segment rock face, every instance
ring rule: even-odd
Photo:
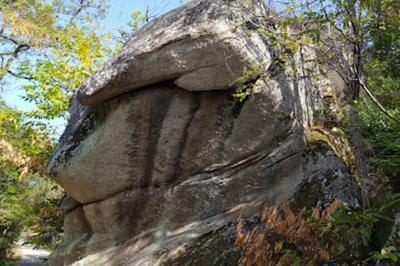
[[[112,60],[88,80],[78,94],[81,102],[85,104],[91,104],[98,103],[125,92],[164,81],[171,80],[178,86],[189,91],[205,91],[227,89],[231,84],[243,71],[243,67],[262,62],[271,62],[271,56],[266,43],[256,34],[248,32],[242,25],[251,21],[258,21],[258,18],[267,14],[261,1],[251,1],[247,4],[243,4],[242,1],[194,1],[151,22],[138,32],[129,40],[121,54]]]
[[[330,82],[322,74],[316,81],[307,76],[307,68],[319,69],[307,59],[313,58],[314,51],[303,49],[295,55],[295,69],[277,67],[277,56],[269,41],[250,27],[257,22],[273,29],[261,0],[245,4],[241,1],[215,0],[196,0],[151,22],[131,37],[122,53],[93,75],[85,84],[71,104],[71,119],[49,164],[49,172],[70,196],[63,203],[66,214],[64,243],[50,258],[51,265],[234,265],[239,253],[233,247],[234,231],[232,222],[240,215],[249,216],[256,214],[263,204],[276,205],[289,198],[297,207],[328,203],[336,197],[351,204],[357,204],[358,191],[349,174],[346,166],[333,151],[327,148],[309,149],[306,136],[313,125],[313,117],[324,109],[321,88]],[[266,75],[261,75],[255,83],[251,94],[242,101],[232,96],[233,92],[232,83],[254,64]],[[185,250],[192,250],[187,254],[181,254]]]

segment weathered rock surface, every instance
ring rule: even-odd
[[[259,17],[267,14],[261,1],[250,1],[248,5],[241,1],[227,1],[193,1],[181,8],[175,10],[149,23],[139,31],[129,40],[121,54],[112,60],[88,80],[78,94],[79,101],[85,104],[98,103],[128,91],[167,80],[173,80],[176,85],[190,91],[202,91],[228,89],[231,84],[242,72],[244,67],[262,62],[271,63],[271,56],[268,50],[268,46],[258,34],[245,29],[243,25],[250,21],[257,21]]]
[[[306,69],[310,67],[318,71],[318,67],[303,59],[315,56],[311,50],[301,50],[296,56],[296,71],[300,75],[293,75],[293,69],[278,68],[270,71],[275,55],[267,40],[244,23],[251,20],[267,24],[262,18],[268,15],[261,2],[255,0],[245,6],[239,1],[217,0],[200,0],[192,2],[153,21],[132,37],[121,54],[90,78],[71,104],[71,120],[49,165],[49,172],[71,197],[63,201],[66,214],[64,242],[50,259],[51,265],[233,265],[238,254],[234,247],[227,248],[234,238],[233,222],[239,215],[250,216],[255,215],[263,204],[278,205],[285,199],[291,199],[294,207],[324,205],[337,197],[350,204],[357,204],[358,191],[349,174],[347,167],[332,150],[325,148],[309,150],[306,139],[307,132],[313,125],[313,116],[323,109],[321,86],[330,82],[321,75],[319,81],[308,78]],[[242,74],[244,67],[258,64],[268,75],[257,80],[251,95],[242,102],[232,97],[232,82]]]

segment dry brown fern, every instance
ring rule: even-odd
[[[255,265],[260,266],[279,265],[283,266],[291,264],[297,260],[302,260],[303,262],[322,261],[327,261],[331,259],[331,252],[330,247],[324,247],[320,238],[320,234],[309,225],[308,220],[322,220],[326,221],[330,219],[333,213],[335,213],[340,204],[340,200],[335,200],[329,207],[323,210],[319,208],[313,208],[311,216],[307,215],[306,208],[295,214],[289,207],[289,203],[285,201],[282,208],[277,207],[264,209],[262,216],[262,228],[258,227],[253,228],[250,232],[244,232],[243,226],[245,222],[240,218],[237,228],[237,236],[235,244],[243,250],[244,254],[239,263],[240,266],[248,266]]]

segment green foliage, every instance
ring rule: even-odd
[[[394,221],[389,217],[385,216],[388,210],[394,208],[400,212],[400,208],[397,206],[400,200],[400,194],[395,194],[382,202],[378,202],[371,207],[362,212],[358,210],[354,210],[344,205],[340,205],[339,207],[329,220],[322,219],[309,221],[310,226],[319,233],[321,239],[330,245],[336,245],[333,256],[348,263],[362,262],[366,263],[370,261],[380,262],[385,261],[396,261],[400,255],[393,252],[385,252],[384,248],[378,251],[370,251],[373,232],[375,225],[379,223],[383,220]]]
[[[132,21],[129,25],[132,30],[133,28],[133,31],[138,31],[141,26],[149,19],[145,16],[139,11],[134,11],[131,15]]]
[[[260,67],[255,65],[250,68],[251,69],[245,68],[245,69],[242,76],[241,76],[234,81],[232,85],[235,89],[235,93],[234,91],[233,96],[234,97],[240,102],[244,102],[251,94],[252,90],[256,82],[261,76],[262,72]]]
[[[147,15],[143,15],[142,12],[138,11],[134,11],[131,15],[131,20],[128,24],[126,29],[121,29],[119,32],[120,36],[119,40],[118,40],[121,45],[125,44],[128,40],[130,35],[134,32],[138,31],[149,19]]]
[[[374,251],[370,253],[370,258],[366,261],[373,261],[379,263],[385,262],[390,263],[396,263],[398,262],[400,258],[400,254],[398,254],[392,251],[386,252],[378,251]]]
[[[383,220],[393,221],[384,215],[389,209],[395,208],[399,212],[400,194],[395,194],[384,201],[376,204],[364,211],[341,204],[337,199],[328,208],[314,208],[308,211],[304,209],[297,213],[292,212],[286,202],[282,208],[266,208],[262,215],[262,224],[258,224],[253,229],[245,232],[242,219],[237,226],[237,234],[236,245],[244,250],[244,255],[238,265],[322,265],[326,263],[336,265],[366,265],[373,262],[396,262],[400,255],[392,251],[387,251],[383,246],[376,250],[371,249],[371,243],[375,225]]]
[[[26,119],[26,115],[22,112],[8,107],[5,103],[0,101],[0,140],[6,141],[23,157],[33,158],[43,164],[47,158],[53,153],[55,143],[52,134],[53,132],[44,126],[34,126]],[[41,172],[37,168],[35,170]],[[9,167],[9,164],[5,165]]]
[[[20,234],[28,228],[34,244],[42,246],[50,246],[58,243],[61,236],[63,216],[59,207],[59,201],[62,195],[61,190],[48,178],[44,174],[48,158],[54,149],[54,140],[45,127],[37,127],[27,123],[24,114],[11,108],[0,102],[0,171],[0,251],[0,265],[8,263],[14,243],[19,238]]]
[[[47,162],[55,147],[54,131],[48,122],[53,119],[66,116],[70,97],[95,70],[118,50],[121,44],[112,34],[102,31],[97,22],[106,14],[106,0],[65,1],[55,0],[16,0],[14,1],[0,1],[0,10],[2,18],[0,36],[0,80],[3,85],[18,84],[24,93],[22,97],[26,101],[31,103],[35,108],[30,111],[21,111],[9,107],[0,100],[0,166],[1,170],[0,183],[0,225],[1,229],[0,248],[0,265],[8,262],[13,244],[22,232],[26,241],[39,247],[54,248],[61,240],[63,228],[63,215],[59,205],[63,192],[45,175]],[[143,21],[143,17],[138,13],[134,13],[132,27],[138,28]]]
[[[26,101],[33,103],[37,109],[27,113],[29,117],[50,120],[65,115],[70,97],[82,84],[84,80],[90,76],[98,65],[111,55],[111,50],[103,46],[101,37],[94,34],[85,33],[81,28],[75,28],[65,38],[60,40],[60,47],[55,50],[51,51],[51,59],[39,59],[33,64],[25,64],[20,66],[19,71],[19,75],[29,78],[29,83],[23,86],[26,93],[23,97]]]
[[[366,141],[369,160],[371,165],[376,172],[394,179],[400,175],[400,125],[386,118],[382,112],[374,105],[368,97],[362,97],[357,106],[363,122],[363,135]],[[389,113],[396,117],[400,117],[400,64],[394,62],[398,58],[378,58],[382,55],[371,55],[368,61],[365,65],[365,69],[367,76],[368,85]],[[391,53],[397,50],[400,54],[400,47],[395,45],[390,49]],[[397,42],[400,43],[400,36],[397,36]]]
[[[324,51],[319,59],[323,64],[327,64],[332,58],[334,48],[333,41],[347,43],[351,59],[348,63],[348,67],[354,72],[355,80],[364,78],[368,88],[392,117],[400,118],[400,25],[400,2],[395,0],[369,1],[351,0],[323,0],[319,1],[298,0],[287,2],[285,11],[287,17],[279,22],[279,34],[264,29],[258,30],[263,32],[277,45],[293,41],[300,45],[312,45],[316,47],[321,47]],[[400,125],[388,117],[366,93],[362,90],[358,97],[357,89],[348,86],[346,94],[350,95],[354,94],[354,104],[362,120],[362,128],[363,140],[366,144],[368,160],[373,172],[389,177],[396,190],[400,189],[400,182],[396,179],[400,174]],[[342,126],[351,127],[353,123],[348,122]],[[292,32],[283,30],[291,27]],[[328,36],[335,35],[334,39]]]
[[[62,196],[60,188],[56,185],[48,180],[41,178],[41,182],[35,183],[34,187],[27,193],[27,198],[25,200],[23,209],[25,214],[24,219],[21,220],[25,228],[29,228],[29,234],[25,242],[31,244],[35,247],[44,247],[49,249],[53,249],[61,243],[62,237],[64,217],[61,208],[59,207]]]
[[[0,188],[2,192],[0,196],[0,225],[1,229],[0,246],[0,258],[10,258],[13,245],[20,235],[24,230],[29,237],[27,242],[39,247],[53,248],[60,243],[63,221],[63,215],[59,206],[59,202],[62,195],[61,190],[54,183],[49,180],[34,174],[30,173],[21,180],[19,175],[21,171],[17,168],[2,171]]]
[[[54,131],[49,122],[53,119],[66,116],[70,97],[95,70],[99,66],[117,52],[123,43],[112,34],[99,28],[98,20],[107,13],[107,0],[74,0],[70,1],[50,0],[24,0],[0,1],[0,10],[2,18],[0,36],[0,80],[3,86],[16,83],[23,92],[23,99],[33,105],[34,109],[30,111],[22,111],[11,108],[0,100],[0,166],[1,170],[0,183],[0,225],[1,229],[0,248],[0,265],[6,263],[10,255],[13,244],[22,232],[26,241],[36,246],[54,248],[61,240],[63,228],[63,215],[59,205],[63,192],[45,174],[47,162],[54,150],[56,144]],[[129,25],[136,31],[147,18],[136,12],[132,16],[133,22]]]
[[[18,238],[20,233],[22,229],[22,225],[19,223],[18,216],[16,209],[18,206],[18,188],[17,182],[8,176],[4,170],[0,169],[0,192],[1,190],[0,199],[0,265],[7,265],[10,259],[12,252],[13,245]]]
[[[355,62],[349,61],[348,67],[358,75],[359,68],[364,71],[367,86],[391,115],[400,118],[400,12],[400,2],[391,0],[377,1],[352,1],[342,0],[334,1],[326,0],[317,1],[297,0],[288,2],[285,9],[286,16],[277,22],[278,31],[259,27],[258,32],[262,33],[277,50],[280,58],[286,63],[302,46],[320,47],[323,52],[321,57],[314,62],[326,64],[333,59],[335,41],[346,43],[350,48],[350,56]],[[392,215],[400,210],[392,207],[398,205],[400,196],[396,194],[392,197],[386,198],[384,202],[360,212],[341,205],[329,219],[311,219],[309,212],[305,219],[310,227],[312,233],[306,234],[289,233],[301,228],[301,218],[291,225],[300,226],[291,230],[287,221],[294,217],[288,214],[286,221],[273,219],[266,223],[266,227],[276,224],[272,229],[285,239],[284,243],[273,243],[267,238],[264,242],[257,238],[257,232],[243,236],[240,240],[252,242],[265,249],[249,248],[243,261],[253,263],[267,254],[274,263],[281,262],[285,265],[292,263],[296,265],[331,263],[338,264],[344,263],[348,264],[380,262],[397,263],[399,255],[381,248],[375,250],[377,243],[373,243],[377,228],[385,221],[392,221]],[[390,177],[398,186],[394,188],[399,191],[400,185],[398,181],[400,165],[400,127],[385,115],[369,97],[362,92],[359,98],[355,91],[356,107],[361,116],[363,137],[367,144],[367,155],[373,172]],[[340,136],[320,134],[335,127],[348,127],[350,122],[344,116],[339,123],[335,123],[326,128],[321,128],[319,134],[314,133],[309,137],[313,140],[336,143]],[[349,149],[331,145],[337,153],[341,154]],[[334,40],[329,38],[328,29],[335,36]],[[327,126],[327,121],[322,121],[323,126]],[[314,254],[307,253],[314,249]],[[348,132],[345,128],[340,132]],[[310,238],[315,241],[308,242]],[[352,158],[351,153],[347,158]]]
[[[98,18],[104,17],[105,11],[105,2],[88,0],[84,1],[61,1],[55,0],[49,1],[37,0],[0,1],[0,8],[3,20],[0,42],[0,47],[8,52],[0,54],[3,64],[1,68],[3,73],[0,78],[6,84],[16,79],[23,84],[22,88],[25,92],[24,99],[34,104],[36,109],[25,114],[29,117],[41,122],[64,116],[66,112],[71,94],[79,88],[87,77],[103,62],[112,56],[114,48],[119,46],[112,40],[113,36],[109,33],[101,34],[96,23]],[[29,60],[23,60],[28,56]]]
[[[364,254],[363,249],[367,248],[368,244],[371,239],[373,224],[379,220],[374,212],[361,213],[357,211],[353,211],[342,204],[329,220],[311,220],[309,223],[312,228],[317,232],[322,240],[329,246],[334,247],[332,251],[333,257],[340,258],[345,258],[349,260],[360,260]]]

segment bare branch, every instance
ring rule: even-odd
[[[12,42],[14,45],[18,45],[19,43],[18,41],[13,38],[9,36],[4,35],[3,32],[4,31],[0,32],[0,38],[1,38],[8,41]]]
[[[329,15],[327,11],[325,5],[324,7],[322,3],[320,3],[321,11],[322,11],[325,18],[329,23],[330,25],[334,27],[337,32],[340,33],[340,34],[344,39],[353,44],[355,43],[354,40],[350,39],[348,35],[341,29],[339,28]]]
[[[31,48],[30,47],[28,44],[19,44],[15,49],[13,53],[13,55],[16,59],[17,58],[19,53],[23,51],[25,51]]]
[[[17,78],[20,78],[28,80],[34,80],[34,78],[27,76],[22,75],[18,73],[16,73],[11,70],[7,70],[7,73]]]

